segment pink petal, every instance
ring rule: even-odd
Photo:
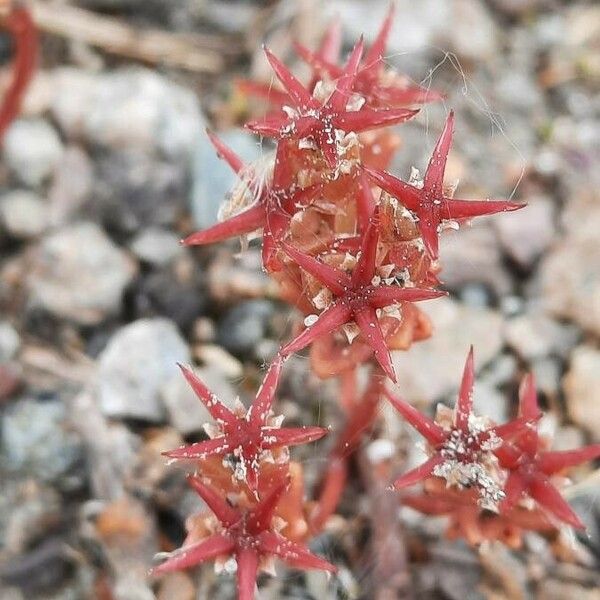
[[[301,252],[289,244],[283,242],[282,247],[286,254],[298,264],[303,269],[317,279],[337,296],[343,296],[351,285],[350,277],[345,273],[326,264],[320,261],[315,258]]]
[[[415,212],[419,209],[421,194],[421,190],[399,179],[384,171],[379,170],[366,166],[362,166],[372,180],[382,189],[397,199],[408,209]]]
[[[304,330],[293,340],[284,345],[280,351],[282,355],[286,356],[291,353],[296,352],[304,348],[316,339],[321,336],[331,332],[350,320],[352,314],[349,307],[339,302],[334,302],[320,314],[316,322]]]
[[[600,457],[600,444],[594,444],[579,449],[564,451],[543,452],[540,456],[538,462],[539,469],[547,475],[551,475],[561,471],[566,468],[574,467],[588,461],[596,459]]]
[[[204,230],[192,234],[183,240],[183,245],[202,245],[222,241],[237,236],[250,233],[262,227],[265,222],[265,209],[263,203],[257,203],[246,210],[230,218]]]
[[[383,22],[375,40],[366,53],[364,62],[366,70],[377,70],[382,63],[382,60],[385,54],[387,44],[394,17],[395,9],[395,5],[392,3],[389,8],[387,16]]]
[[[254,600],[255,596],[256,581],[259,561],[259,556],[257,550],[251,547],[241,547],[236,551],[237,571],[238,600]]]
[[[180,364],[179,366],[189,384],[197,396],[204,404],[214,420],[233,426],[237,421],[237,417],[220,401],[216,395],[212,393],[190,369]]]
[[[292,123],[291,119],[285,114],[274,115],[258,120],[252,120],[246,123],[244,127],[257,134],[267,137],[278,138],[283,136],[282,132]]]
[[[365,171],[361,169],[360,173],[359,186],[359,191],[356,198],[357,204],[357,219],[359,227],[359,231],[363,233],[365,232],[376,207],[376,203],[372,191],[369,179]]]
[[[404,122],[415,116],[420,111],[402,108],[397,108],[376,110],[364,106],[361,110],[341,113],[332,118],[335,127],[347,132],[352,131],[359,133],[362,132]]]
[[[424,178],[424,189],[430,190],[437,195],[442,193],[445,168],[448,155],[452,141],[454,125],[454,112],[452,109],[447,116],[443,130],[437,142],[427,168]]]
[[[327,103],[333,111],[345,111],[348,101],[350,97],[358,68],[362,55],[364,47],[363,38],[361,37],[354,47],[345,67],[342,75],[338,80],[335,88]]]
[[[399,489],[411,486],[429,477],[432,473],[435,467],[443,462],[444,458],[440,455],[436,454],[421,465],[409,471],[394,481],[393,486],[395,489]]]
[[[361,244],[361,252],[352,274],[351,278],[352,286],[356,288],[369,285],[374,277],[376,269],[376,262],[379,238],[378,217],[378,209],[376,207],[373,215],[368,225]]]
[[[276,75],[289,95],[296,103],[300,107],[316,107],[315,101],[309,92],[281,61],[278,59],[265,47],[265,53],[268,60]]]
[[[540,505],[553,514],[562,521],[578,529],[585,529],[585,526],[578,516],[559,492],[545,476],[541,475],[534,475],[529,483],[528,490],[531,497],[537,501]]]
[[[188,475],[187,480],[189,484],[204,501],[224,527],[228,528],[238,523],[241,517],[240,513],[228,504],[227,500],[213,488],[204,484],[198,476],[192,475]]]
[[[234,172],[238,173],[244,168],[244,163],[236,153],[220,140],[217,136],[207,129],[206,132],[212,144],[215,148],[219,157],[227,162]]]
[[[419,411],[414,407],[401,398],[394,395],[386,389],[385,393],[388,399],[396,409],[409,423],[413,427],[433,446],[437,446],[445,441],[447,436],[446,432],[434,421]]]
[[[395,286],[380,285],[382,286],[373,287],[369,297],[369,303],[375,308],[383,308],[399,302],[415,302],[438,298],[448,293],[440,290],[435,290],[416,288],[403,288]]]
[[[534,421],[540,420],[541,412],[538,405],[535,377],[533,373],[529,373],[522,379],[519,389],[519,413],[525,418]]]
[[[282,496],[289,486],[289,478],[287,478],[278,485],[263,499],[253,509],[248,512],[246,519],[246,527],[248,532],[253,535],[257,535],[264,531],[268,530],[271,526],[273,514]]]
[[[319,47],[318,54],[319,58],[328,63],[335,65],[337,62],[341,51],[342,41],[342,34],[341,19],[333,19],[326,30],[322,41]]]
[[[204,459],[210,456],[221,455],[227,454],[231,452],[233,447],[228,443],[225,437],[220,437],[195,443],[162,453],[169,458],[184,460],[187,459]]]
[[[325,560],[313,554],[304,546],[298,543],[293,542],[274,532],[266,531],[260,535],[259,541],[261,550],[266,553],[278,556],[286,563],[298,569],[314,569],[323,570],[334,573],[337,572],[337,567]]]
[[[527,482],[523,476],[517,471],[511,471],[504,487],[505,497],[501,504],[501,510],[505,512],[511,509],[516,505],[527,488]]]
[[[152,569],[151,573],[154,575],[160,575],[174,571],[186,569],[200,564],[212,558],[229,554],[234,550],[235,545],[232,539],[228,536],[221,534],[216,534],[195,544],[183,547],[172,553],[171,557],[160,565]]]
[[[283,364],[283,357],[277,356],[269,368],[252,404],[248,413],[248,421],[253,428],[258,429],[265,425],[268,416],[271,408]]]
[[[392,381],[396,382],[396,376],[391,359],[390,351],[389,351],[374,308],[370,306],[368,306],[354,313],[354,319],[361,331],[364,341],[369,344],[373,350],[376,359],[386,374]]]
[[[513,202],[502,200],[474,200],[446,199],[441,208],[442,217],[446,219],[461,219],[477,217],[478,216],[489,215],[501,212],[514,211],[525,207],[527,204]]]
[[[262,448],[267,449],[278,448],[284,446],[294,446],[312,442],[321,438],[328,433],[328,429],[314,426],[306,426],[295,428],[275,428],[271,429],[267,428],[263,428],[263,439]]]
[[[469,431],[468,421],[472,412],[473,398],[474,372],[474,357],[473,346],[471,346],[465,363],[462,379],[457,402],[455,408],[454,424],[456,428],[464,432]]]
[[[420,208],[417,212],[419,218],[417,225],[422,237],[425,246],[428,253],[434,261],[439,257],[439,228],[440,222],[438,214],[433,205],[428,205]]]

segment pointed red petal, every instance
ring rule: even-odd
[[[378,33],[376,38],[366,54],[364,63],[367,70],[376,70],[382,62],[382,58],[384,57],[390,32],[393,22],[395,11],[395,5],[392,3]]]
[[[396,409],[409,423],[413,427],[432,445],[435,446],[444,442],[447,436],[446,432],[434,421],[422,413],[402,399],[385,390],[385,393],[388,399]]]
[[[234,550],[235,545],[232,539],[228,536],[221,534],[215,534],[195,544],[183,547],[172,553],[170,558],[160,565],[151,570],[152,575],[160,575],[174,571],[186,569],[200,564],[212,558],[229,554]]]
[[[361,331],[364,341],[369,344],[373,350],[376,359],[388,377],[394,382],[396,382],[396,376],[393,366],[389,349],[387,345],[377,317],[375,308],[368,306],[354,313],[354,319]]]
[[[163,452],[163,455],[170,458],[183,460],[186,459],[204,459],[210,456],[222,455],[232,452],[232,447],[228,442],[224,436],[191,444],[180,448]]]
[[[535,423],[522,417],[520,417],[504,424],[495,426],[487,430],[489,433],[493,434],[502,439],[507,440],[513,438],[522,434],[529,429],[535,427]]]
[[[388,106],[396,106],[396,107],[430,103],[439,101],[444,99],[444,95],[434,90],[413,83],[409,83],[404,88],[397,85],[384,86],[378,84],[373,90],[373,95],[381,103]]]
[[[362,287],[370,284],[375,274],[376,268],[376,262],[379,238],[378,217],[378,209],[376,207],[365,233],[361,245],[361,252],[354,269],[351,277],[352,287]]]
[[[437,453],[421,465],[409,471],[394,481],[393,486],[395,489],[399,489],[411,486],[429,477],[436,466],[443,462],[444,458]]]
[[[268,84],[244,79],[236,80],[236,87],[245,94],[261,98],[280,108],[285,105],[289,105],[291,101],[290,96],[284,91],[274,88],[272,84]]]
[[[420,204],[421,190],[403,181],[384,171],[378,170],[364,165],[363,168],[374,182],[382,189],[397,199],[408,209],[414,212],[418,210]]]
[[[304,348],[317,338],[333,331],[350,320],[352,314],[350,308],[338,302],[334,302],[320,314],[316,322],[304,330],[293,340],[284,345],[280,351],[282,355],[286,356],[291,353],[296,352]]]
[[[234,172],[238,173],[244,168],[244,164],[240,157],[213,133],[207,129],[206,132],[219,157],[227,162]]]
[[[334,112],[344,111],[350,97],[358,68],[362,55],[364,47],[363,37],[361,37],[354,47],[345,67],[342,75],[338,80],[334,91],[327,102]]]
[[[506,512],[513,508],[519,501],[522,495],[525,491],[527,487],[527,482],[521,474],[517,470],[510,473],[504,488],[505,497],[501,504],[501,508],[502,512]]]
[[[250,233],[262,227],[265,222],[265,209],[263,203],[257,203],[246,210],[226,220],[216,224],[204,230],[192,234],[183,240],[183,245],[202,245],[222,241],[237,236]]]
[[[443,181],[447,158],[452,141],[454,126],[454,112],[452,109],[447,116],[443,130],[437,142],[429,162],[424,178],[424,189],[430,190],[435,194],[441,195],[443,187]]]
[[[376,205],[375,199],[373,195],[369,179],[365,171],[361,169],[359,181],[359,192],[356,199],[357,203],[357,219],[360,232],[365,233],[375,209]]]
[[[197,396],[202,401],[213,418],[217,421],[232,425],[237,421],[237,417],[218,399],[216,395],[212,393],[192,371],[192,370],[180,364],[179,366],[189,384]]]
[[[259,561],[259,556],[257,550],[252,547],[242,547],[236,552],[237,570],[238,600],[254,600],[257,574]]]
[[[532,373],[528,373],[523,379],[519,388],[519,413],[525,418],[533,421],[537,421],[541,415],[537,400],[537,395],[535,377]]]
[[[536,500],[539,504],[553,514],[562,521],[578,529],[585,529],[585,526],[578,516],[549,480],[544,475],[535,474],[529,482],[528,491],[532,498]]]
[[[342,296],[351,285],[351,281],[347,274],[320,261],[315,258],[301,252],[289,244],[283,242],[282,247],[288,256],[296,262],[299,266],[317,279],[337,296]]]
[[[514,211],[525,207],[527,204],[501,200],[472,200],[450,199],[445,199],[441,209],[442,217],[446,219],[462,219],[494,214],[500,212]]]
[[[269,368],[253,402],[248,413],[248,420],[253,428],[258,429],[265,425],[268,416],[271,408],[283,364],[283,359],[279,354]]]
[[[399,302],[415,302],[438,298],[448,293],[440,290],[435,290],[415,288],[404,288],[393,286],[381,285],[372,289],[369,298],[369,303],[376,308],[383,308]]]
[[[187,480],[189,484],[204,501],[217,518],[222,524],[226,528],[230,527],[237,523],[241,517],[238,511],[231,507],[223,496],[222,496],[213,488],[204,484],[199,477],[192,475],[188,475]]]
[[[315,101],[309,92],[282,62],[278,59],[265,47],[264,51],[268,60],[276,75],[289,95],[296,103],[300,107],[307,107],[315,105]]]
[[[583,463],[600,457],[600,444],[594,444],[579,449],[564,451],[545,452],[540,455],[538,463],[539,469],[547,475],[551,475],[561,471],[566,468],[577,466]]]
[[[465,364],[457,402],[455,408],[454,423],[457,429],[466,432],[469,430],[468,423],[469,417],[472,413],[473,397],[474,373],[474,357],[473,346],[471,346]]]
[[[422,237],[425,246],[428,253],[434,261],[439,255],[439,230],[440,222],[439,217],[433,206],[424,206],[417,211],[418,217],[418,221],[417,225]]]
[[[293,45],[295,50],[299,57],[312,67],[315,72],[316,70],[315,79],[318,79],[320,74],[324,73],[330,77],[335,78],[341,76],[341,69],[323,59],[319,54],[313,52],[303,45],[294,40]]]
[[[364,106],[361,110],[341,113],[333,117],[332,121],[335,127],[347,132],[352,131],[359,133],[362,132],[404,122],[415,116],[420,111],[402,108],[385,109],[375,110]]]
[[[263,552],[280,557],[283,561],[292,566],[299,569],[312,569],[323,570],[334,573],[337,572],[337,567],[325,560],[313,554],[304,546],[298,543],[293,542],[274,532],[266,531],[259,536],[260,547]]]
[[[284,114],[278,115],[266,117],[260,120],[252,120],[244,124],[244,127],[257,134],[262,136],[276,138],[282,137],[283,133],[282,133],[286,128],[290,127],[293,122],[287,115]]]
[[[269,449],[278,448],[284,446],[294,446],[312,442],[318,440],[328,433],[328,429],[314,426],[306,426],[295,428],[275,428],[271,429],[267,428],[263,428],[263,437],[264,441],[262,445],[262,449]]]
[[[257,535],[270,528],[274,512],[282,496],[289,486],[290,481],[288,477],[278,485],[247,514],[246,526],[249,533]]]
[[[342,43],[342,34],[341,19],[333,19],[327,28],[322,41],[319,47],[318,54],[319,58],[324,61],[335,65],[339,59]]]

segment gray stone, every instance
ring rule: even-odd
[[[193,161],[193,182],[191,194],[191,210],[196,226],[200,228],[206,228],[216,223],[219,210],[225,200],[226,195],[232,188],[237,180],[237,176],[225,161],[218,157],[216,152],[206,133],[202,132],[196,142]],[[263,152],[260,143],[255,136],[241,130],[232,130],[224,132],[219,132],[218,137],[247,163],[251,163],[259,158]]]
[[[178,371],[177,363],[187,363],[190,359],[189,348],[172,321],[161,318],[136,320],[120,329],[110,340],[98,360],[99,367],[97,385],[98,395],[101,411],[107,416],[115,418],[135,418],[152,422],[162,422],[166,416],[162,393],[163,388]]]
[[[27,281],[31,307],[41,307],[56,316],[68,319],[80,324],[91,325],[99,323],[108,316],[117,314],[120,309],[123,290],[136,274],[136,266],[133,260],[117,247],[96,224],[81,222],[64,228],[49,235],[43,239],[33,256],[31,269]]]
[[[36,187],[43,183],[53,172],[63,153],[63,145],[55,129],[46,121],[39,119],[17,119],[7,131],[4,139],[3,150],[4,157],[9,167],[23,183],[31,187]]]
[[[68,416],[63,403],[59,401],[38,402],[28,398],[23,398],[9,407],[2,419],[2,454],[8,470],[24,473],[44,482],[57,482],[70,473],[82,458],[82,448],[79,436],[67,426]]]
[[[0,222],[4,228],[12,237],[20,239],[27,239],[39,236],[47,227],[49,223],[49,214],[48,207],[44,200],[34,193],[26,190],[15,190],[5,195],[0,198]]]
[[[245,354],[251,352],[255,347],[266,335],[268,321],[274,311],[273,305],[270,301],[262,300],[251,300],[241,303],[230,309],[219,324],[218,333],[218,342],[233,354]]]
[[[432,402],[458,390],[464,365],[470,345],[475,347],[475,364],[477,372],[493,359],[500,351],[502,344],[502,318],[498,312],[487,309],[466,307],[448,298],[442,298],[431,301],[420,303],[420,307],[431,317],[434,332],[431,338],[422,342],[415,343],[408,352],[393,352],[393,361],[403,397],[412,402]]]
[[[177,372],[162,388],[162,397],[167,410],[170,423],[184,436],[202,431],[203,425],[213,420],[205,405],[195,394],[181,373]],[[233,408],[235,398],[237,397],[235,389],[219,371],[211,368],[193,368],[194,374],[228,407]]]
[[[0,364],[5,363],[13,359],[20,348],[21,340],[18,333],[8,321],[0,321]]]
[[[600,441],[600,350],[588,345],[583,345],[576,348],[572,354],[570,368],[563,380],[564,389],[566,396],[567,408],[569,415],[574,422],[589,433],[596,441]]]
[[[168,264],[183,252],[179,237],[170,231],[164,229],[152,227],[144,230],[132,241],[130,248],[135,255],[142,261],[155,266],[163,266]]]
[[[175,158],[190,155],[203,128],[203,121],[196,95],[155,72],[141,68],[126,68],[98,75],[71,68],[59,68],[54,73],[54,93],[52,103],[52,113],[63,131],[71,138],[84,139],[90,142],[113,148],[134,148],[148,151],[159,150],[167,156]]]

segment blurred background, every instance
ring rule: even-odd
[[[233,178],[208,143],[204,130],[208,125],[249,162],[270,149],[239,127],[258,107],[234,88],[236,77],[272,80],[260,46],[265,43],[301,76],[309,73],[292,55],[294,38],[314,48],[330,19],[342,20],[346,50],[362,32],[371,41],[388,9],[388,0],[274,1],[158,0],[37,0],[28,2],[42,37],[39,64],[20,116],[5,133],[0,160],[0,597],[4,600],[47,599],[184,600],[235,597],[232,578],[215,576],[211,565],[196,573],[174,574],[154,583],[145,575],[155,553],[181,544],[185,517],[202,505],[185,486],[183,473],[166,465],[159,452],[198,438],[208,416],[176,371],[175,362],[196,363],[199,375],[225,400],[251,397],[280,341],[288,336],[296,313],[277,301],[277,288],[261,270],[257,244],[240,253],[239,242],[192,250],[179,246],[181,236],[212,223]],[[543,404],[556,425],[556,448],[573,448],[600,439],[600,6],[597,2],[545,0],[399,0],[387,61],[417,82],[445,93],[446,103],[425,107],[417,118],[398,129],[403,141],[393,172],[407,179],[412,165],[423,170],[449,107],[457,111],[457,128],[446,177],[460,180],[461,197],[508,197],[529,203],[527,209],[486,219],[442,238],[442,278],[452,296],[423,305],[437,327],[434,337],[395,359],[404,397],[422,406],[453,400],[469,343],[475,346],[478,369],[475,406],[499,421],[513,415],[519,378],[528,369],[536,374]],[[481,558],[461,544],[446,542],[436,521],[407,514],[407,541],[416,558],[410,570],[415,598],[600,599],[600,478],[584,468],[569,497],[587,523],[589,537],[578,539],[569,562],[557,563],[547,543],[535,538],[518,554],[497,548]],[[313,547],[342,566],[342,577],[329,585],[322,574],[300,576],[280,568],[281,578],[265,580],[261,599],[377,598],[370,555],[356,544],[369,516],[363,497],[355,489],[352,508],[334,534],[323,534]],[[279,407],[289,424],[340,424],[335,385],[311,376],[305,357],[293,357],[284,371]],[[295,452],[305,466],[309,491],[322,467],[327,440]],[[11,41],[0,36],[0,87],[10,80]],[[411,461],[410,438],[397,421],[395,434]]]

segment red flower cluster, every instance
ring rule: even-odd
[[[473,217],[522,208],[520,204],[502,200],[453,199],[453,189],[445,185],[444,172],[454,130],[454,113],[450,111],[423,177],[413,176],[408,183],[386,172],[400,139],[386,127],[414,118],[423,103],[441,99],[441,95],[416,85],[387,68],[383,58],[392,20],[391,10],[374,44],[365,52],[362,39],[356,44],[344,65],[339,67],[340,29],[332,25],[316,53],[296,43],[297,54],[313,69],[307,86],[300,82],[267,48],[264,53],[282,87],[246,81],[239,82],[242,91],[269,101],[269,114],[246,125],[250,130],[277,141],[273,157],[248,166],[212,133],[208,134],[215,149],[239,177],[218,224],[185,238],[185,245],[202,245],[262,231],[263,268],[279,283],[281,297],[304,313],[304,324],[280,350],[250,408],[227,408],[185,367],[183,373],[215,421],[206,428],[209,439],[165,453],[172,459],[191,462],[197,473],[188,480],[214,514],[198,514],[188,519],[188,539],[154,572],[162,573],[217,559],[217,564],[237,570],[240,599],[252,599],[258,568],[267,569],[276,555],[294,567],[336,571],[333,565],[312,555],[304,543],[322,528],[339,503],[348,472],[347,460],[376,421],[380,399],[386,394],[396,408],[427,440],[430,459],[394,482],[398,489],[424,480],[424,493],[402,498],[404,503],[427,513],[450,515],[455,534],[476,541],[501,538],[508,529],[554,529],[553,517],[576,526],[582,525],[554,487],[554,476],[565,467],[600,455],[597,445],[571,453],[549,452],[537,429],[539,415],[530,378],[523,388],[521,414],[508,424],[500,425],[472,414],[473,354],[468,359],[455,412],[439,411],[436,421],[428,418],[402,400],[385,391],[386,376],[396,382],[390,351],[404,349],[432,334],[429,321],[414,303],[438,297],[439,236],[445,226],[456,226]],[[285,428],[272,412],[275,388],[286,358],[310,345],[312,370],[322,378],[339,376],[341,405],[347,422],[332,446],[316,503],[305,502],[301,465],[290,461],[289,447],[320,439],[327,431],[319,427]],[[369,382],[363,395],[357,393],[357,369],[369,370]]]

